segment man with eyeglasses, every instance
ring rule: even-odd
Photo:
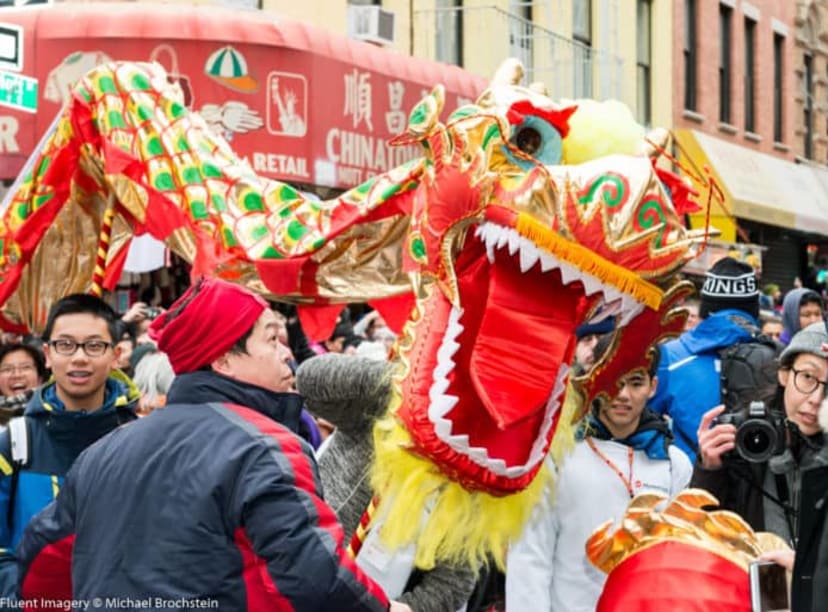
[[[139,393],[137,388],[116,366],[119,350],[113,345],[118,316],[104,301],[91,295],[75,294],[63,298],[51,308],[43,334],[43,349],[47,364],[52,370],[52,379],[37,390],[27,406],[21,421],[0,433],[0,598],[12,596],[16,590],[17,574],[14,552],[30,519],[56,497],[72,464],[84,449],[120,425],[134,420]],[[13,453],[12,442],[19,451]]]
[[[766,461],[748,462],[735,452],[737,427],[732,424],[715,422],[716,417],[724,412],[724,405],[705,412],[698,433],[700,451],[690,486],[706,489],[718,498],[722,507],[740,514],[756,531],[770,531],[782,537],[794,547],[800,535],[800,495],[804,473],[824,465],[823,434],[818,421],[819,408],[824,399],[828,380],[828,353],[823,348],[828,342],[828,334],[824,322],[817,322],[796,333],[779,357],[778,392],[769,413],[778,415],[784,421],[784,448],[780,448]]]

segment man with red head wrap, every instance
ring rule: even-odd
[[[128,601],[178,602],[198,602],[226,610],[379,611],[390,609],[386,595],[344,554],[343,534],[332,510],[322,501],[316,465],[310,447],[296,435],[302,398],[289,391],[293,381],[286,348],[278,341],[278,323],[264,300],[247,290],[219,280],[201,280],[154,322],[150,331],[162,351],[166,352],[177,376],[168,393],[168,406],[139,421],[136,427],[123,428],[80,457],[59,499],[42,513],[27,532],[20,547],[22,596],[29,600],[102,598],[108,608],[130,607]]]

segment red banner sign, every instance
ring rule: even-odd
[[[0,10],[0,23],[23,25],[24,31],[23,75],[38,78],[40,94],[36,116],[0,107],[0,178],[13,179],[79,78],[99,63],[116,60],[158,61],[182,89],[187,105],[202,116],[258,174],[302,184],[347,188],[422,154],[417,146],[391,147],[386,142],[405,128],[408,112],[436,83],[446,85],[446,110],[472,102],[485,86],[485,81],[456,67],[420,60],[352,40],[296,22],[276,21],[263,12],[230,12],[214,8],[147,5],[118,5],[58,4],[38,9]]]

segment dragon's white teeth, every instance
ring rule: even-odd
[[[533,267],[539,258],[539,253],[537,249],[530,245],[529,246],[523,245],[520,251],[520,268],[522,273],[525,273]]]
[[[486,243],[487,258],[489,262],[493,264],[495,261],[495,245],[493,241],[488,241],[487,239]]]
[[[452,424],[449,420],[441,418],[433,419],[432,420],[434,423],[435,431],[438,436],[443,439],[449,438],[451,434],[451,430]],[[431,407],[429,411],[431,414]]]
[[[600,291],[604,288],[602,284],[596,279],[592,276],[588,274],[584,274],[581,278],[582,283],[584,287],[585,293],[588,296]]]
[[[499,232],[496,236],[496,246],[499,250],[504,247],[508,241],[509,235],[508,231],[503,230]]]
[[[638,302],[634,300],[632,300],[633,303],[631,307],[624,309],[618,325],[622,327],[626,325],[642,312],[645,308],[644,304]]]
[[[558,263],[556,259],[550,255],[544,253],[540,254],[541,265],[541,269],[544,273],[549,271],[558,267]]]
[[[561,262],[560,267],[560,273],[562,282],[564,285],[568,285],[573,282],[582,280],[582,276],[580,272],[574,267],[567,264]]]
[[[609,306],[617,301],[619,309],[621,305],[621,299],[623,295],[620,291],[610,286],[603,286],[604,303]]]
[[[508,252],[510,256],[516,253],[520,246],[520,236],[515,233],[510,232],[508,235]]]
[[[437,403],[447,390],[450,382],[444,377],[437,377],[435,372],[435,380],[429,391],[429,397],[432,404]]]
[[[479,447],[471,447],[468,452],[470,457],[477,463],[485,463],[488,458],[488,453],[485,448]]]

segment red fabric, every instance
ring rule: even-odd
[[[531,115],[538,116],[544,119],[554,127],[560,134],[561,138],[565,138],[569,130],[569,118],[577,110],[578,106],[571,106],[560,109],[551,110],[547,110],[541,107],[537,107],[528,100],[522,100],[513,104],[510,108],[507,115],[511,124],[517,124],[522,122],[526,115]]]
[[[247,610],[252,611],[272,610],[276,612],[293,612],[294,608],[288,600],[280,594],[267,569],[266,562],[254,552],[252,544],[242,528],[237,528],[234,539],[242,557],[243,567],[242,577],[245,584],[247,603]]]
[[[166,353],[176,374],[191,372],[211,363],[230,349],[236,341],[246,333],[269,305],[264,299],[243,287],[221,280],[205,278],[199,285],[194,285],[165,312],[152,323],[149,330],[150,337],[157,342],[159,350]],[[171,317],[182,304],[186,304],[178,315]]]
[[[43,607],[43,605],[60,601],[69,601],[73,600],[72,591],[71,562],[75,535],[73,534],[45,546],[30,564],[22,585],[21,592],[22,598],[34,604],[26,606],[24,610],[31,611],[54,609],[54,606]]]
[[[297,311],[303,330],[308,338],[311,340],[319,342],[329,339],[333,333],[339,315],[343,309],[343,304],[327,306],[298,306]]]
[[[318,494],[311,459],[303,450],[300,439],[285,428],[271,419],[251,409],[236,405],[225,404],[226,407],[254,426],[261,432],[273,438],[281,448],[284,456],[289,462],[293,473],[295,486],[310,493],[309,499],[313,502],[317,515],[317,525],[328,533],[335,543],[339,565],[345,568],[384,606],[388,606],[388,599],[381,587],[359,569],[354,560],[349,557],[343,546],[344,534],[334,512]]]
[[[103,288],[111,292],[115,289],[122,275],[123,270],[127,257],[131,240],[130,238],[122,247],[114,257],[110,257],[109,263],[106,267],[103,282]]]
[[[398,335],[401,335],[405,324],[408,320],[416,303],[416,298],[412,292],[407,292],[397,296],[369,301],[369,304],[379,312],[390,329]]]
[[[597,607],[596,612],[704,612],[725,609],[729,612],[748,612],[751,606],[748,574],[746,570],[720,556],[696,546],[674,541],[665,541],[636,553],[621,563],[610,573]]]

